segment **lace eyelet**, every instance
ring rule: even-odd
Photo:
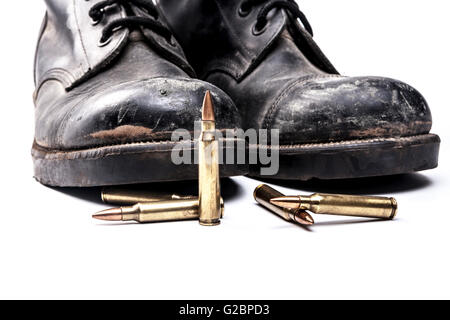
[[[245,9],[242,4],[238,9],[238,13],[240,17],[244,18],[246,17],[251,13],[252,9],[253,8]]]
[[[91,25],[94,26],[95,26],[101,23],[104,19],[105,15],[102,9],[101,14],[101,15],[100,19],[96,20],[95,21],[92,17]]]
[[[169,45],[175,48],[177,47],[177,44],[173,36],[168,40],[166,41],[170,44]]]
[[[267,30],[268,22],[266,22],[262,28],[258,28],[258,23],[256,23],[253,27],[252,32],[254,36],[258,36],[262,34]]]
[[[112,40],[112,36],[110,36],[104,41],[102,41],[102,38],[100,39],[98,43],[98,47],[103,47],[109,44]]]
[[[91,23],[92,26],[95,26],[101,23],[103,19],[104,18],[97,20],[92,20]]]

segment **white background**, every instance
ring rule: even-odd
[[[288,194],[330,191],[395,196],[400,204],[399,218],[392,222],[370,222],[363,219],[316,217],[317,225],[308,230],[285,222],[263,210],[254,203],[251,193],[260,182],[246,178],[236,178],[226,183],[226,218],[219,228],[204,228],[194,222],[147,225],[107,225],[91,220],[91,214],[107,207],[99,202],[98,190],[58,190],[45,187],[34,181],[30,151],[33,138],[32,67],[34,51],[39,28],[45,9],[43,1],[10,1],[1,13],[0,26],[2,44],[0,54],[1,154],[0,273],[0,298],[52,298],[223,299],[376,298],[450,298],[450,260],[449,255],[450,233],[449,184],[449,117],[450,2],[446,0],[427,1],[397,0],[360,1],[356,0],[302,0],[301,7],[314,27],[316,40],[341,72],[346,75],[382,75],[401,79],[413,85],[424,94],[432,108],[435,122],[433,132],[439,134],[443,140],[439,169],[419,174],[389,178],[315,184],[295,183],[278,188]]]

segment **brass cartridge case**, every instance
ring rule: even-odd
[[[133,205],[137,203],[141,203],[161,201],[176,200],[195,200],[199,198],[192,196],[182,196],[174,194],[167,193],[154,191],[150,191],[143,189],[132,189],[111,187],[107,187],[103,189],[101,195],[103,202],[108,204],[123,205]]]
[[[322,214],[346,216],[366,217],[384,219],[394,219],[398,210],[398,206],[397,201],[393,198],[361,196],[343,195],[323,194],[317,193],[310,196],[299,196],[300,209],[307,210],[317,214]]]
[[[283,197],[284,195],[276,190],[267,185],[263,184],[255,188],[254,194],[254,198],[258,203],[279,216],[287,221],[298,223],[304,225],[310,225],[314,224],[313,218],[304,210],[282,208],[272,204],[270,202],[271,199],[279,197]]]
[[[199,213],[200,215],[199,220],[201,225],[208,226],[215,226],[220,224],[221,212],[221,207],[220,203],[221,195],[220,184],[219,161],[219,143],[215,136],[216,128],[214,117],[214,111],[213,104],[210,92],[208,91],[205,96],[203,107],[203,113],[201,125],[201,134],[199,138]]]
[[[193,220],[198,219],[198,202],[195,200],[173,200],[169,201],[163,201],[155,202],[139,203],[133,206],[121,208],[122,212],[122,221],[129,221],[133,220],[142,223],[161,222],[187,220]]]

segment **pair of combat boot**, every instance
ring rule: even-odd
[[[35,63],[35,90],[36,119],[35,139],[32,151],[36,178],[44,184],[58,186],[95,186],[195,179],[198,173],[195,165],[175,165],[170,157],[175,143],[170,137],[177,128],[194,132],[194,122],[200,120],[202,100],[206,91],[210,91],[214,100],[217,126],[221,130],[252,129],[279,130],[279,169],[277,174],[267,178],[304,180],[312,178],[331,179],[390,175],[435,168],[438,161],[439,137],[430,133],[432,120],[429,107],[420,93],[405,83],[381,77],[345,77],[340,75],[313,40],[313,31],[306,17],[294,0],[160,0],[155,4],[150,0],[46,0],[47,11],[39,38]],[[231,164],[222,165],[222,176],[249,175],[260,175],[259,165]],[[260,143],[256,148],[274,148]]]

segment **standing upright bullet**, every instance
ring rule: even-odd
[[[270,200],[272,204],[283,208],[297,210],[307,210],[317,214],[322,214],[365,217],[384,219],[394,219],[397,213],[398,208],[397,201],[393,198],[361,196],[344,195],[330,194],[316,194],[309,196],[299,196],[277,197]]]
[[[287,209],[283,208],[273,205],[270,201],[272,198],[281,197],[284,195],[267,185],[264,184],[257,187],[254,192],[254,197],[257,202],[279,216],[284,219],[288,221],[294,222],[303,225],[310,225],[314,224],[314,220],[306,211],[302,210]]]
[[[205,95],[202,110],[202,114],[201,133],[199,139],[199,210],[200,216],[199,220],[201,225],[208,226],[214,226],[220,224],[221,213],[220,202],[220,184],[219,163],[218,159],[219,155],[219,143],[216,138],[216,129],[213,100],[208,90]]]

